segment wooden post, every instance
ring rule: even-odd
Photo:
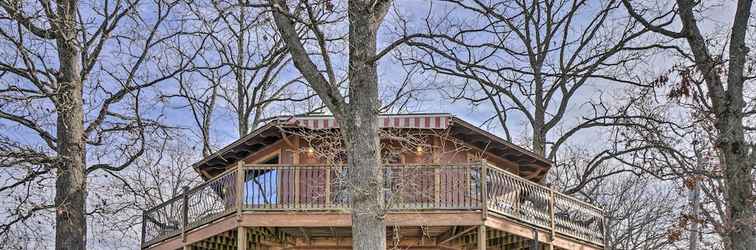
[[[300,202],[300,167],[295,165],[294,170],[294,203],[295,203],[294,207],[301,207]]]
[[[436,208],[440,208],[441,206],[441,179],[440,175],[441,169],[444,166],[435,166],[434,171],[434,199]]]
[[[539,243],[539,235],[537,230],[535,229],[531,229],[533,234],[533,239],[531,240],[532,242],[531,246],[531,250],[539,250],[540,248]]]
[[[188,224],[188,195],[189,187],[185,186],[181,189],[183,189],[182,206],[182,227],[181,232],[182,240],[183,241],[185,246],[186,239],[186,235]]]
[[[235,187],[236,191],[235,194],[236,196],[237,220],[241,220],[241,216],[244,203],[245,183],[244,184],[246,172],[244,168],[244,160],[239,160],[237,164],[237,173]]]
[[[481,191],[480,189],[481,201],[481,212],[483,220],[487,219],[488,205],[488,201],[487,178],[487,166],[488,166],[487,162],[485,159],[481,160],[480,173],[479,180],[480,178],[480,183]]]
[[[553,190],[554,189],[549,188],[549,210],[550,232],[550,239],[549,250],[553,250],[553,242],[555,239],[555,229],[556,225],[555,218],[555,194]]]
[[[331,193],[331,171],[332,167],[329,165],[325,165],[324,168],[326,173],[325,174],[325,186],[324,184],[325,190],[325,203],[326,207],[330,208],[331,203],[330,199]]]
[[[487,244],[487,233],[486,226],[484,225],[479,225],[478,232],[478,250],[486,250]]]
[[[237,250],[248,250],[248,249],[247,228],[243,226],[239,226],[237,230]]]

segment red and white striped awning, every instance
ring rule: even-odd
[[[384,128],[406,128],[429,129],[447,129],[451,121],[451,115],[447,114],[411,114],[403,115],[400,114],[396,115],[380,115],[379,127]],[[311,129],[325,129],[338,128],[338,124],[332,116],[304,116],[302,117],[290,117],[286,122],[290,124],[295,124],[299,126]]]

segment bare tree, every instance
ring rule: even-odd
[[[687,157],[666,148],[666,144],[636,144],[623,142],[620,133],[626,129],[643,128],[647,125],[636,120],[632,113],[635,102],[615,102],[614,92],[621,92],[623,86],[646,87],[651,85],[634,80],[633,74],[653,48],[664,46],[638,44],[644,35],[651,31],[627,15],[620,1],[449,1],[432,5],[419,32],[412,29],[419,26],[406,22],[399,23],[397,29],[414,49],[402,51],[401,60],[406,64],[419,65],[430,72],[448,77],[451,87],[447,88],[452,100],[487,106],[494,112],[484,123],[496,123],[507,139],[528,133],[526,142],[536,153],[554,161],[556,165],[544,180],[560,190],[605,207],[609,221],[609,246],[620,248],[656,248],[672,246],[675,242],[667,239],[667,230],[676,224],[670,217],[679,212],[676,208],[680,203],[678,193],[672,191],[674,185],[666,181],[675,175],[654,179],[654,172],[633,168],[648,151],[668,152],[670,156],[683,157],[668,159],[667,163],[687,163]],[[651,183],[659,188],[635,194],[628,190],[643,190]],[[619,185],[629,192],[606,192]],[[638,209],[649,205],[660,205],[649,209]],[[524,173],[541,176],[546,173]],[[662,121],[657,126],[666,126]]]
[[[128,1],[95,1],[83,3],[74,0],[62,1],[0,1],[0,36],[3,56],[0,62],[0,121],[10,131],[19,131],[36,137],[12,136],[2,138],[7,151],[3,150],[3,169],[12,175],[3,184],[2,192],[19,197],[42,196],[36,200],[22,199],[16,201],[17,206],[2,224],[3,231],[23,228],[25,220],[47,212],[55,213],[55,245],[57,249],[86,249],[87,215],[97,212],[97,207],[87,207],[87,200],[97,198],[87,196],[88,175],[98,172],[113,173],[127,168],[145,152],[147,137],[155,135],[166,128],[145,104],[149,88],[174,76],[188,66],[187,61],[169,59],[173,50],[162,46],[166,40],[174,39],[180,34],[169,26],[171,12],[177,3]],[[44,185],[44,180],[55,180],[55,197],[53,202],[44,198],[46,189],[29,189]],[[142,14],[145,9],[155,10],[147,15]],[[95,164],[87,164],[87,158],[94,160]],[[119,58],[112,61],[106,58]]]
[[[424,30],[404,35],[416,50],[404,58],[405,63],[420,64],[426,69],[439,74],[456,77],[462,84],[456,86],[459,92],[450,94],[456,100],[465,100],[475,105],[486,103],[496,111],[492,119],[498,121],[507,138],[511,140],[512,116],[520,116],[526,120],[532,135],[529,143],[535,152],[550,159],[554,158],[559,149],[569,138],[582,129],[598,126],[595,120],[588,120],[562,132],[556,131],[570,114],[568,110],[581,100],[577,96],[591,81],[627,82],[613,66],[631,64],[638,60],[640,55],[632,52],[636,49],[631,42],[647,31],[641,28],[635,22],[611,21],[619,17],[619,1],[543,1],[531,4],[521,1],[444,1],[452,10],[436,19],[429,17]]]
[[[712,144],[717,148],[719,163],[722,167],[726,206],[726,249],[756,249],[756,229],[754,225],[754,186],[753,169],[756,164],[755,145],[746,140],[746,127],[743,120],[755,111],[747,109],[744,97],[745,82],[751,79],[748,60],[749,48],[746,40],[749,30],[752,1],[741,0],[734,3],[734,12],[732,24],[728,29],[729,34],[727,46],[722,46],[722,54],[716,54],[716,48],[700,29],[701,19],[699,10],[704,7],[700,1],[678,0],[674,6],[669,7],[669,11],[659,16],[647,16],[644,7],[623,0],[623,4],[633,18],[657,34],[667,38],[684,41],[688,48],[680,52],[693,63],[695,72],[701,75],[703,88],[700,96],[703,104],[712,118],[715,134]],[[663,27],[663,23],[679,22],[682,26],[677,30],[672,30],[668,27]],[[694,82],[688,82],[684,89],[694,89]]]
[[[321,106],[292,105],[311,99],[315,94],[308,91],[301,75],[293,73],[291,59],[272,22],[270,13],[261,9],[245,8],[240,0],[223,0],[225,1],[193,2],[187,5],[188,16],[192,25],[185,25],[183,29],[186,33],[202,34],[193,41],[181,41],[175,46],[194,51],[196,44],[202,44],[201,53],[192,63],[195,70],[184,72],[177,77],[178,87],[177,92],[166,92],[164,97],[180,99],[181,103],[178,109],[191,111],[199,136],[203,142],[203,155],[209,155],[213,150],[214,119],[219,116],[231,116],[235,121],[238,137],[244,136],[269,119],[280,115],[306,113],[321,109]]]

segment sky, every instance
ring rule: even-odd
[[[412,105],[409,112],[440,112],[452,114],[477,125],[481,124],[495,112],[488,104],[474,107],[465,102],[450,102],[442,92],[437,90],[428,90],[419,94],[422,102],[416,105]],[[143,112],[151,112],[162,115],[161,119],[167,123],[178,127],[194,129],[191,114],[178,101],[169,100],[166,106],[161,106],[157,99],[144,100],[148,105]],[[232,142],[237,136],[235,120],[225,108],[214,117],[214,144],[217,149]],[[722,5],[717,5],[705,11],[707,19],[703,26],[704,30],[711,32],[720,32],[722,26],[729,26],[733,8],[730,1],[721,1]],[[403,80],[405,76],[401,67],[395,59],[387,58],[381,61],[379,72],[380,84],[384,86],[394,86]],[[424,19],[430,2],[417,0],[397,0],[394,11],[398,11],[414,22]],[[0,133],[24,143],[35,144],[35,136],[32,132],[0,120]],[[646,59],[647,66],[642,73],[646,76],[657,74],[665,70],[675,62],[661,54]],[[583,92],[585,93],[581,98],[586,101],[595,97],[595,93],[601,90],[608,94],[620,94],[622,88],[610,83],[598,81],[590,84]],[[456,80],[445,78],[433,78],[429,73],[415,75],[412,81],[426,87],[440,86]],[[520,118],[514,117],[512,123],[525,133],[513,134],[515,143],[521,144],[526,141],[527,131],[525,127],[525,121]],[[397,38],[389,32],[382,30],[379,40],[379,49]],[[106,59],[115,63],[103,65],[106,67],[119,64],[126,57],[119,55],[105,55]],[[575,117],[570,118],[573,122],[578,119],[583,107],[576,105],[571,112]],[[594,135],[589,133],[578,136],[576,141],[595,142],[590,140]],[[170,82],[159,86],[161,91],[171,91],[175,89]],[[496,126],[483,127],[502,137],[502,130]],[[385,27],[389,30],[395,22],[391,14],[387,18]],[[346,64],[344,57],[336,57],[336,64],[343,68]],[[284,75],[296,75],[297,71],[290,67]],[[34,116],[49,116],[48,112],[40,110]],[[343,27],[337,28],[333,32],[344,32]],[[436,3],[433,7],[443,10],[442,6]],[[140,33],[140,30],[134,29],[129,32]],[[95,79],[108,79],[104,76],[99,76]],[[96,163],[98,159],[91,159],[90,163]],[[456,18],[465,19],[463,15]],[[102,159],[106,161],[113,159]],[[439,82],[429,82],[435,80]]]

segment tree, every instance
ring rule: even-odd
[[[622,159],[637,156],[651,150],[664,151],[663,144],[625,144],[620,140],[619,131],[645,125],[634,121],[629,110],[638,103],[616,101],[612,92],[620,92],[625,86],[645,88],[649,85],[633,80],[633,74],[655,45],[638,44],[650,30],[625,14],[620,1],[460,1],[435,1],[426,15],[426,24],[418,26],[407,22],[400,23],[396,29],[412,48],[399,57],[403,63],[423,67],[426,71],[449,79],[448,94],[451,100],[485,107],[482,111],[492,110],[483,124],[494,123],[509,140],[520,139],[538,154],[555,162],[544,181],[564,192],[606,208],[610,235],[607,245],[622,248],[641,247],[654,248],[668,246],[674,242],[666,240],[665,227],[673,224],[667,217],[676,213],[677,197],[670,191],[648,191],[637,194],[605,191],[620,186],[625,190],[643,190],[648,186],[672,187],[666,180],[653,180],[650,172],[641,171]],[[651,204],[659,204],[655,209],[638,209]],[[547,174],[543,172],[520,173],[534,176]]]
[[[312,19],[318,12],[331,11],[336,7],[331,1],[325,1],[316,7],[304,1],[291,4],[282,0],[269,0],[270,7],[273,12],[273,18],[282,39],[285,43],[295,65],[338,122],[347,153],[348,171],[348,186],[352,199],[352,236],[354,249],[386,249],[386,230],[383,215],[384,198],[382,190],[383,178],[380,166],[381,162],[378,127],[378,117],[381,106],[379,98],[377,63],[380,54],[377,50],[377,32],[392,3],[392,0],[352,0],[347,3],[348,27],[348,97],[344,96],[339,89],[331,58],[326,45],[327,39],[321,26],[313,25]],[[298,35],[298,25],[305,27],[314,35],[319,58],[314,59]],[[323,66],[319,68],[315,62],[322,62]]]
[[[97,213],[97,208],[87,206],[87,200],[97,198],[87,196],[88,175],[101,171],[110,174],[127,168],[146,151],[146,138],[158,135],[167,128],[158,121],[160,116],[147,106],[148,90],[188,67],[187,61],[169,59],[173,50],[163,46],[165,41],[177,38],[180,34],[168,26],[170,14],[176,4],[159,1],[144,3],[137,1],[95,1],[84,3],[74,0],[28,2],[2,0],[0,4],[2,18],[0,30],[3,55],[0,61],[0,123],[9,131],[19,131],[36,137],[12,136],[3,137],[2,166],[10,175],[8,182],[3,182],[2,192],[18,197],[15,208],[10,210],[8,220],[2,224],[3,233],[44,212],[53,212],[55,217],[55,245],[57,249],[86,249],[87,214]],[[54,179],[55,197],[52,203],[44,197],[47,189],[41,188],[49,179]],[[142,9],[152,9],[156,11],[144,16]],[[95,160],[96,164],[87,164],[88,159]],[[30,192],[32,187],[41,193]]]
[[[756,147],[746,140],[744,118],[755,112],[746,108],[744,94],[744,85],[751,77],[747,58],[749,50],[746,41],[749,29],[752,1],[742,0],[736,2],[732,25],[729,29],[728,44],[721,55],[713,54],[714,47],[705,36],[700,27],[701,18],[697,14],[702,3],[697,1],[678,0],[671,10],[660,16],[647,17],[646,12],[627,0],[623,0],[624,6],[633,18],[657,34],[670,39],[684,41],[688,48],[680,51],[692,61],[695,70],[703,79],[704,90],[701,97],[705,97],[702,102],[711,116],[716,134],[712,142],[717,150],[719,163],[723,171],[722,175],[726,204],[726,237],[725,242],[728,249],[756,249],[756,229],[754,225],[754,185],[753,170],[756,163]],[[677,21],[682,25],[676,32],[663,24]],[[687,81],[685,88],[695,88],[694,83]]]
[[[612,22],[619,14],[617,1],[600,2],[580,1],[544,1],[532,4],[521,1],[451,1],[445,1],[454,15],[439,15],[439,19],[429,18],[424,30],[404,36],[417,51],[404,57],[405,63],[422,65],[426,70],[460,79],[459,92],[451,94],[454,100],[466,100],[474,105],[487,104],[496,111],[492,119],[498,121],[507,138],[511,140],[512,116],[522,116],[527,122],[532,133],[529,143],[535,153],[553,160],[561,145],[579,130],[594,126],[595,121],[590,120],[566,130],[552,139],[548,138],[569,116],[569,109],[580,100],[576,96],[593,81],[627,82],[613,66],[634,63],[640,56],[631,42],[646,32],[634,22]]]
[[[293,65],[284,45],[279,36],[268,12],[260,9],[246,8],[241,5],[244,1],[233,0],[204,2],[193,2],[187,5],[188,11],[192,25],[184,25],[183,32],[199,34],[194,41],[179,41],[178,47],[195,50],[194,45],[203,44],[201,54],[192,62],[194,70],[181,73],[177,78],[178,88],[174,91],[166,91],[165,97],[180,100],[179,111],[190,110],[203,143],[203,155],[209,155],[213,150],[214,119],[218,116],[232,116],[235,122],[238,138],[247,134],[269,119],[280,115],[306,113],[321,109],[321,106],[308,107],[304,105],[291,105],[309,100],[315,95],[308,91],[300,75],[292,73]]]

